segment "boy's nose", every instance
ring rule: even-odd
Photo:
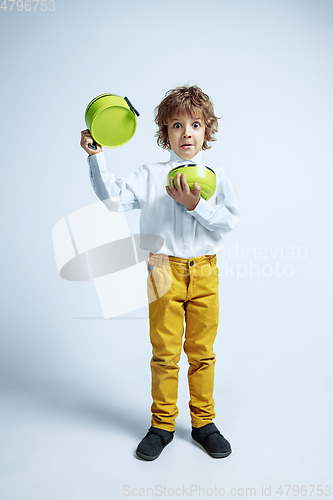
[[[190,130],[186,128],[184,131],[184,132],[183,136],[186,137],[190,137]]]

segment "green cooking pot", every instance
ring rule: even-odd
[[[95,143],[88,147],[97,150],[96,143],[106,147],[113,148],[121,146],[128,142],[133,136],[136,129],[138,112],[133,106],[127,97],[122,98],[120,95],[107,93],[96,97],[87,106],[85,113],[85,122]]]
[[[194,182],[198,182],[201,188],[201,197],[206,200],[210,199],[213,195],[216,189],[216,175],[214,171],[210,168],[206,166],[202,165],[194,164],[186,164],[173,168],[168,174],[167,178],[168,186],[170,186],[170,177],[174,178],[174,185],[176,189],[175,178],[178,171],[180,174],[185,173],[187,182],[191,190],[194,190]]]

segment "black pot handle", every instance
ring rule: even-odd
[[[94,139],[92,144],[88,144],[88,147],[93,150],[97,150],[97,145]]]
[[[130,108],[132,112],[138,116],[140,116],[139,112],[137,111],[127,97],[124,97],[125,102],[126,101]]]

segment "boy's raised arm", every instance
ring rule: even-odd
[[[87,130],[81,132],[81,146],[89,155],[87,159],[89,166],[90,180],[95,193],[110,211],[125,211],[140,208],[142,201],[146,198],[147,180],[148,173],[144,166],[135,171],[127,178],[116,178],[114,174],[107,169],[105,158],[104,154],[99,144],[96,151],[91,150],[88,145],[93,141],[89,131]]]

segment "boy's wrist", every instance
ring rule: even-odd
[[[200,199],[200,197],[196,202],[195,204],[191,204],[190,206],[186,206],[185,204],[185,208],[189,211],[191,211],[195,209],[199,203]]]

